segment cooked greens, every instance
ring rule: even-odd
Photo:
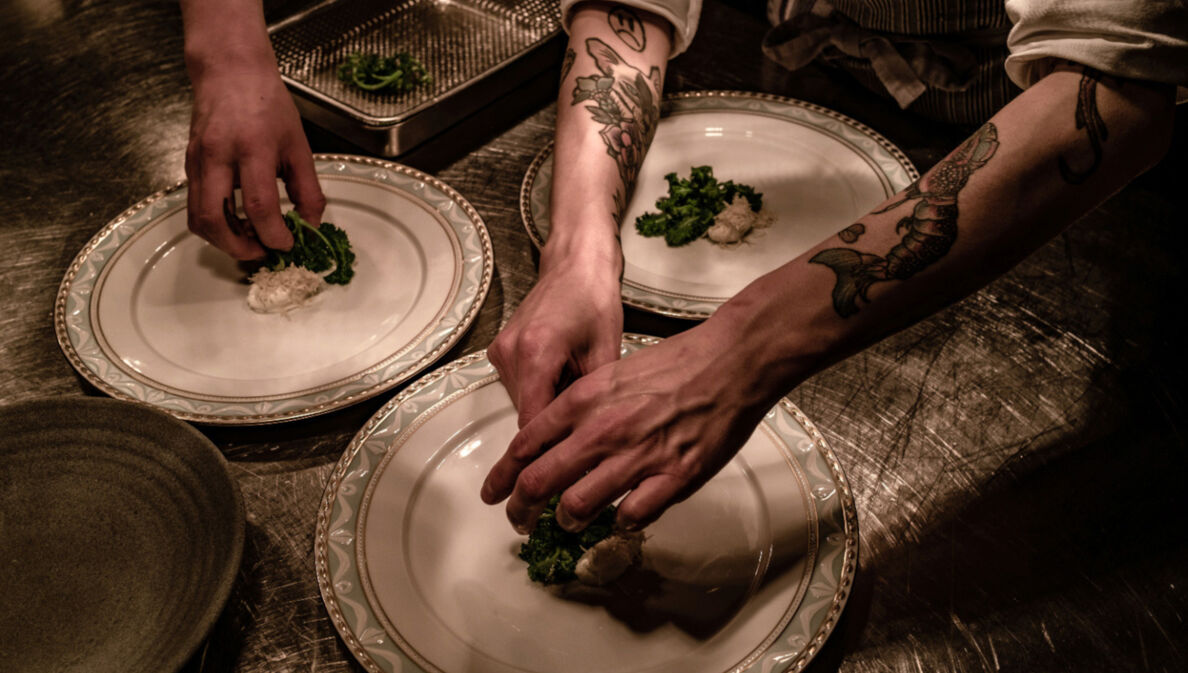
[[[432,79],[421,61],[405,52],[401,52],[390,58],[373,53],[351,53],[345,62],[340,64],[337,71],[338,76],[341,81],[352,84],[366,91],[388,93],[401,93],[410,91],[419,85],[430,83]]]
[[[584,552],[613,533],[616,513],[616,507],[612,505],[603,510],[592,523],[579,533],[569,533],[556,522],[555,513],[561,497],[557,495],[551,499],[539,518],[536,525],[527,542],[521,545],[519,557],[528,563],[528,574],[531,580],[545,584],[561,584],[576,579],[575,568]]]
[[[646,237],[663,236],[669,246],[680,246],[702,237],[714,222],[714,217],[726,207],[736,196],[741,195],[746,199],[752,211],[757,212],[762,208],[762,195],[748,185],[736,184],[732,181],[720,182],[716,179],[710,166],[692,166],[690,178],[679,178],[675,172],[664,176],[669,185],[669,194],[655,201],[660,213],[645,213],[636,219],[635,225],[639,234]]]
[[[324,223],[317,228],[307,222],[295,211],[288,211],[284,216],[286,225],[293,235],[294,243],[290,251],[269,250],[264,265],[272,271],[279,271],[290,265],[300,266],[317,273],[325,272],[333,268],[333,272],[323,277],[327,283],[344,285],[349,283],[354,274],[353,266],[355,256],[346,232],[330,223]]]

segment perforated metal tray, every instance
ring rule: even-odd
[[[465,117],[485,107],[502,94],[557,63],[561,50],[559,0],[334,0],[269,26],[270,34],[282,76],[305,118],[375,153],[391,157],[398,156]],[[385,54],[408,52],[423,61],[432,81],[402,94],[377,94],[360,90],[337,79],[337,68],[349,54],[361,51]]]

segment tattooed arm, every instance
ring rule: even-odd
[[[539,280],[488,350],[517,408],[522,426],[553,399],[559,386],[618,357],[623,321],[620,291],[622,266],[618,221],[657,123],[663,71],[670,49],[670,28],[665,20],[618,5],[586,3],[577,7],[571,21],[569,49],[564,63],[558,103],[550,235],[541,255]]]
[[[981,287],[1157,161],[1169,144],[1173,106],[1171,88],[1117,81],[1081,67],[1060,68],[1024,92],[916,183],[807,253],[750,284],[702,324],[579,379],[520,431],[488,480],[489,495],[509,498],[507,516],[520,531],[530,527],[547,496],[564,490],[556,519],[569,529],[581,527],[608,503],[625,494],[617,514],[628,528],[644,525],[693,492],[730,459],[777,400],[809,375]]]

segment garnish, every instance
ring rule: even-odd
[[[528,563],[528,574],[531,580],[547,585],[565,583],[577,579],[576,570],[578,561],[587,550],[614,533],[616,506],[608,506],[582,532],[572,533],[565,530],[556,522],[555,513],[561,497],[557,494],[550,501],[538,519],[536,526],[526,542],[521,545],[519,557]]]
[[[410,91],[419,85],[429,83],[433,80],[419,59],[405,52],[401,52],[391,57],[386,57],[373,53],[358,52],[348,55],[346,61],[339,65],[337,73],[340,80],[370,92],[401,93]]]
[[[676,172],[667,174],[665,178],[669,185],[669,194],[655,201],[660,213],[645,213],[636,219],[635,225],[639,234],[646,237],[663,236],[669,246],[675,247],[684,245],[704,236],[713,224],[715,217],[737,197],[745,198],[752,212],[758,213],[762,206],[762,194],[756,192],[753,187],[731,181],[719,182],[714,176],[711,166],[692,166],[689,179],[678,178]]]
[[[326,283],[345,285],[353,278],[355,256],[346,232],[330,223],[324,223],[318,228],[306,222],[295,210],[284,214],[285,223],[293,235],[294,243],[290,251],[269,250],[264,266],[275,273],[289,266],[298,266],[319,274],[329,272],[323,277]]]

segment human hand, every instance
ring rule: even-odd
[[[507,516],[519,533],[529,533],[550,496],[563,491],[556,521],[569,531],[581,530],[604,508],[626,493],[618,508],[618,523],[629,530],[641,528],[656,519],[671,505],[685,499],[722,468],[741,447],[782,392],[754,371],[754,361],[737,344],[726,322],[709,322],[604,366],[577,380],[521,429],[487,477],[482,494],[488,505],[508,498]]]
[[[238,260],[263,258],[264,247],[288,250],[294,241],[282,218],[276,178],[282,177],[289,197],[304,220],[320,224],[326,201],[317,179],[312,154],[297,111],[272,62],[236,64],[206,71],[193,77],[195,97],[185,169],[189,180],[187,223],[190,230]],[[236,216],[233,188],[238,184],[242,191],[246,224]]]
[[[552,257],[548,250],[543,254],[538,282],[488,349],[488,354],[519,413],[518,424],[523,427],[553,400],[564,384],[618,358],[623,324],[620,283],[621,258],[615,243],[604,247],[605,255],[585,250],[581,255]]]

